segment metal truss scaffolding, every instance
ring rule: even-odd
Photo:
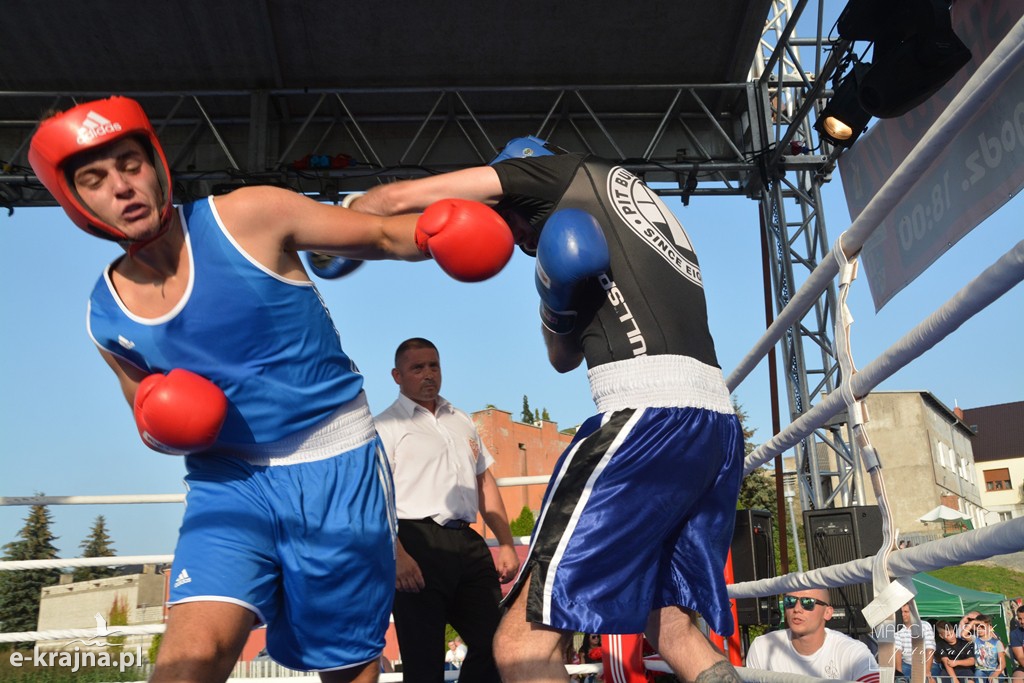
[[[839,152],[818,141],[810,123],[828,95],[827,84],[851,46],[823,35],[820,17],[814,38],[797,39],[796,25],[815,25],[801,18],[808,1],[774,1],[747,79],[740,82],[603,85],[432,87],[374,87],[123,92],[141,102],[157,128],[175,178],[174,197],[179,202],[252,184],[273,184],[294,189],[320,201],[337,202],[350,192],[394,179],[411,178],[487,163],[509,138],[535,134],[567,149],[595,153],[615,160],[658,187],[659,194],[688,198],[697,195],[745,196],[759,202],[769,243],[774,303],[777,312],[830,248],[819,189],[829,179]],[[40,113],[111,94],[103,91],[0,92],[0,205],[8,209],[55,204],[29,169],[24,154]],[[836,293],[831,287],[780,343],[791,418],[807,410],[821,393],[832,391],[839,381],[832,345]],[[841,417],[802,444],[794,455],[802,508],[857,504],[860,498],[858,456],[851,449]]]

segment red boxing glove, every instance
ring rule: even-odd
[[[431,204],[418,220],[415,230],[415,243],[422,252],[431,256],[446,273],[455,279],[464,282],[478,282],[489,278],[499,273],[511,257],[514,245],[514,240],[508,225],[494,210],[479,202],[459,199],[445,199]]]
[[[222,390],[204,377],[183,369],[173,369],[166,375],[156,373],[148,376],[139,384],[134,403],[134,415],[141,439],[151,448],[167,454],[182,455],[207,449],[215,442],[225,420],[227,411],[227,399]]]

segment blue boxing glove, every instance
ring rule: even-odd
[[[316,276],[325,279],[337,279],[348,275],[359,267],[363,265],[364,261],[318,252],[304,252],[307,265]]]
[[[598,276],[607,271],[610,265],[608,247],[602,228],[595,218],[588,213],[578,209],[561,209],[552,214],[542,229],[537,248],[535,278],[535,283],[541,299],[540,316],[545,327],[554,334],[562,335],[570,333],[575,325],[577,313],[574,307],[574,297],[578,285],[589,278]]]
[[[318,252],[305,252],[305,260],[307,265],[316,276],[327,280],[342,278],[352,273],[364,263],[360,260],[350,259],[340,256]],[[341,203],[342,208],[350,209],[353,202],[364,194],[364,192],[352,192],[347,194]]]

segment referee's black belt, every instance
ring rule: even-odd
[[[470,527],[470,523],[459,519],[450,520],[442,524],[430,517],[414,520],[401,520],[406,521],[422,523],[428,523],[448,529],[459,530],[463,530]]]

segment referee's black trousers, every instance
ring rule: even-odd
[[[500,680],[494,661],[492,641],[500,618],[498,603],[501,596],[497,573],[492,556],[481,536],[471,528],[453,529],[443,527],[429,520],[399,520],[399,538],[405,550],[417,561],[424,578],[425,588],[417,593],[396,591],[393,613],[402,661],[403,680],[407,683],[439,683],[443,680],[446,649],[445,626],[450,623],[462,638],[468,649],[459,677],[460,683],[495,683]]]

